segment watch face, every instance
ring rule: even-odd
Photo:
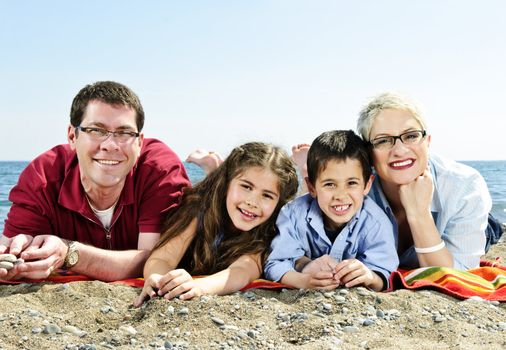
[[[70,266],[70,267],[75,265],[78,261],[79,256],[77,251],[74,251],[70,253],[67,258],[67,265]]]

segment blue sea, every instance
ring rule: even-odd
[[[476,169],[482,174],[486,181],[493,200],[493,205],[492,212],[499,221],[505,223],[506,221],[506,161],[465,161],[464,163]],[[11,204],[8,200],[8,195],[11,189],[17,182],[18,177],[22,170],[27,166],[28,162],[24,161],[0,161],[0,233],[3,232],[4,222]],[[190,163],[184,163],[192,183],[196,183],[204,177],[204,172],[198,167]]]

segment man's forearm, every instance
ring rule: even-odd
[[[106,250],[83,244],[78,242],[79,260],[77,264],[71,268],[72,271],[81,274],[97,279],[105,281],[112,281],[140,277],[142,276],[143,266],[150,254],[150,250],[132,250],[120,251]]]

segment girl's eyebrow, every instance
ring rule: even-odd
[[[239,179],[239,181],[243,182],[249,185],[250,187],[255,188],[256,186],[251,181],[244,179]],[[264,188],[263,192],[268,193],[277,197],[279,197],[279,194],[276,192],[271,191],[269,190],[265,190]]]

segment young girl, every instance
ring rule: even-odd
[[[253,280],[260,277],[263,263],[267,256],[271,239],[275,234],[275,224],[280,208],[296,194],[298,181],[295,168],[289,156],[281,149],[265,143],[253,142],[235,148],[220,166],[194,187],[185,189],[180,207],[168,215],[165,230],[144,267],[145,286],[134,302],[134,306],[140,306],[146,298],[152,298],[158,295],[170,299],[177,297],[184,300],[205,294],[226,294],[239,290]],[[209,275],[194,280],[191,275]]]

